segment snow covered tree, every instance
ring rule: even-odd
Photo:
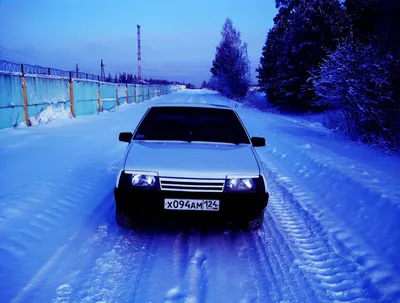
[[[395,97],[395,88],[393,84],[393,75],[391,71],[400,67],[399,60],[395,58],[389,53],[383,53],[376,43],[366,45],[360,42],[349,41],[340,45],[337,50],[331,53],[321,66],[320,72],[313,79],[320,105],[327,105],[331,108],[342,112],[344,119],[341,130],[348,134],[354,139],[374,144],[391,150],[400,148],[400,105],[400,100]]]
[[[285,93],[280,90],[282,84],[281,82],[286,80],[278,76],[281,75],[281,70],[287,63],[287,57],[283,53],[287,50],[285,33],[287,32],[290,24],[285,10],[280,10],[280,12],[274,20],[275,21],[275,25],[268,33],[266,42],[263,48],[262,55],[260,62],[260,67],[256,70],[258,73],[257,77],[259,86],[266,94],[270,103],[277,106],[285,97]]]
[[[379,46],[394,53],[400,53],[400,18],[398,17],[400,14],[400,1],[386,0],[346,0],[345,3],[347,14],[350,16],[353,34],[353,38],[365,44],[369,44],[371,39],[375,40],[379,40]]]
[[[348,29],[348,21],[344,12],[344,8],[339,0],[277,0],[278,15],[274,19],[275,24],[268,34],[261,59],[258,78],[259,84],[267,94],[268,101],[284,109],[294,111],[305,111],[313,108],[315,92],[312,81],[309,81],[310,72],[316,68],[326,56],[328,51],[335,49],[341,38],[347,35]]]
[[[247,52],[247,44],[242,42],[240,32],[233,27],[232,19],[227,18],[221,32],[222,38],[216,49],[215,59],[213,61],[213,65],[211,69],[212,76],[210,81],[213,87],[226,96],[230,98],[243,97],[245,96],[248,90],[250,82],[250,64]]]

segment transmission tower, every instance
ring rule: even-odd
[[[140,81],[142,79],[141,68],[141,48],[140,29],[140,25],[137,25],[137,30],[138,46],[138,80]]]
[[[103,62],[103,59],[101,59],[101,80],[104,81],[105,79],[105,72],[104,68],[105,66]]]

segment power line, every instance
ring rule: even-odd
[[[66,64],[70,63],[72,62],[68,62],[64,61],[63,62],[56,60],[54,60],[46,58],[46,59],[38,57],[23,53],[22,52],[13,50],[0,46],[0,49],[2,49],[8,52],[9,52],[21,55],[25,57],[26,57],[39,60],[50,61],[50,62]]]

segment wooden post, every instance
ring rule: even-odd
[[[137,99],[136,88],[136,84],[134,84],[134,102],[137,103]]]
[[[70,101],[70,106],[71,114],[74,118],[75,116],[75,112],[74,101],[73,84],[72,78],[70,74],[69,85]]]
[[[31,126],[30,120],[29,119],[28,108],[27,91],[27,87],[26,80],[25,76],[22,76],[22,81],[23,95],[24,113],[25,118],[25,122],[27,126]]]
[[[118,108],[119,104],[118,91],[118,84],[116,87],[116,105]]]
[[[126,83],[126,103],[129,104],[129,93],[128,86]]]
[[[98,91],[98,112],[101,112],[102,110],[101,97],[101,93],[100,84],[99,82]]]
[[[142,101],[143,103],[145,99],[144,98],[144,87],[142,83]]]

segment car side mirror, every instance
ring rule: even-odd
[[[262,147],[266,146],[266,143],[265,138],[261,137],[253,137],[251,138],[251,142],[254,148],[255,147]]]
[[[133,136],[133,134],[129,132],[123,132],[119,134],[119,141],[124,142],[130,143],[131,140]]]

